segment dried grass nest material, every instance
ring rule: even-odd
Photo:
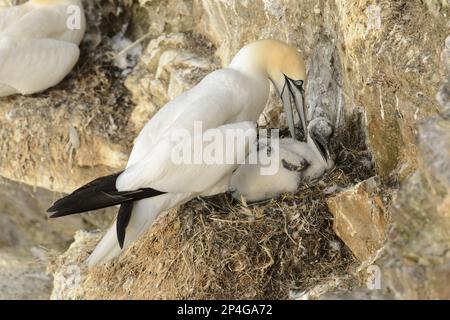
[[[179,298],[222,299],[289,298],[295,292],[308,290],[337,278],[346,278],[357,263],[348,249],[337,237],[332,230],[332,219],[325,202],[326,197],[335,192],[373,175],[374,171],[370,157],[365,147],[364,138],[354,123],[347,131],[338,133],[339,143],[335,145],[338,155],[336,168],[314,186],[302,186],[297,193],[283,195],[278,199],[250,205],[243,204],[226,195],[193,200],[158,220],[148,234],[134,245],[115,262],[91,270],[83,284],[84,292],[83,298],[131,299]]]

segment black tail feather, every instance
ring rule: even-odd
[[[120,248],[122,249],[124,244],[126,229],[129,223],[131,216],[134,203],[132,202],[126,202],[128,203],[123,203],[120,207],[117,218],[116,224],[116,228],[117,236]]]
[[[73,193],[55,202],[53,206],[46,211],[52,213],[50,217],[54,218],[104,208],[124,203],[135,201],[160,195],[166,193],[149,188],[144,188],[131,191],[118,191],[115,186],[117,178],[121,173],[111,175],[99,178],[74,191]]]

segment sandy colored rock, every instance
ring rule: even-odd
[[[28,250],[24,250],[20,248],[15,247],[7,249],[0,248],[0,300],[44,300],[49,298],[52,288],[52,279],[50,275],[46,274],[46,262],[45,257],[42,261],[37,255],[42,250],[38,248],[33,248],[36,255],[34,255]]]
[[[80,299],[84,293],[82,283],[86,278],[82,275],[87,273],[87,267],[86,260],[89,254],[88,254],[94,247],[100,238],[100,234],[94,232],[78,231],[75,235],[73,242],[64,254],[60,255],[57,259],[52,261],[48,266],[47,271],[53,275],[53,287],[51,295],[51,300],[65,300]],[[88,248],[91,250],[86,250]]]
[[[450,119],[443,115],[429,118],[420,125],[417,141],[419,168],[402,186],[392,208],[392,217],[393,229],[389,236],[389,242],[382,257],[377,263],[382,266],[384,280],[391,297],[399,299],[450,299],[450,287],[449,283],[450,275],[450,192]],[[440,91],[449,91],[449,83],[445,81]],[[450,100],[448,96],[440,101],[443,106],[448,105]]]
[[[0,247],[23,247],[40,246],[54,250],[64,250],[73,240],[73,234],[80,229],[91,229],[106,228],[116,210],[113,208],[106,210],[102,210],[96,213],[89,213],[78,216],[73,216],[62,219],[49,219],[46,210],[59,195],[41,188],[35,188],[22,184],[4,179],[0,177]]]
[[[32,186],[60,192],[68,192],[96,177],[123,169],[137,132],[163,104],[196,83],[206,73],[220,66],[226,66],[237,51],[245,44],[261,38],[277,38],[296,46],[305,56],[308,68],[307,101],[311,116],[325,115],[335,124],[337,131],[366,132],[369,150],[348,145],[344,149],[336,142],[340,163],[333,175],[339,176],[339,170],[361,170],[355,159],[364,159],[370,175],[346,171],[346,176],[353,177],[337,187],[330,181],[329,189],[351,188],[362,205],[357,209],[367,211],[378,204],[363,187],[357,193],[354,184],[371,176],[373,163],[387,190],[401,181],[401,187],[392,209],[395,214],[394,231],[379,263],[383,271],[383,282],[397,298],[412,297],[429,298],[446,296],[448,285],[448,204],[448,165],[444,157],[448,139],[448,83],[441,86],[437,102],[435,97],[445,73],[440,60],[450,55],[444,50],[450,12],[447,1],[379,1],[375,7],[373,1],[327,0],[266,0],[244,1],[155,0],[125,1],[111,0],[85,1],[88,14],[89,27],[81,48],[82,54],[77,67],[59,86],[29,97],[15,96],[0,100],[0,176]],[[326,220],[321,220],[321,232],[311,234],[298,224],[300,220],[295,213],[285,235],[285,220],[277,220],[274,229],[258,229],[266,250],[255,241],[255,249],[233,247],[227,252],[217,251],[217,240],[232,245],[227,237],[240,235],[250,243],[256,239],[250,235],[256,230],[242,228],[237,235],[235,225],[243,218],[232,209],[232,227],[216,235],[214,220],[201,224],[208,213],[196,216],[188,206],[179,225],[158,228],[110,269],[90,274],[88,291],[76,291],[58,284],[54,297],[65,298],[108,297],[221,297],[241,294],[246,297],[288,297],[289,290],[316,288],[320,294],[335,285],[336,275],[328,269],[338,266],[340,271],[350,265],[349,258],[338,247]],[[9,200],[3,208],[0,242],[6,245],[45,242],[49,244],[58,238],[68,239],[68,234],[77,228],[95,228],[97,223],[87,223],[85,218],[63,220],[60,235],[56,223],[46,237],[44,204],[14,204]],[[126,44],[138,39],[143,51],[136,68],[127,60],[117,65],[112,59],[122,47],[112,41],[127,38]],[[279,99],[273,92],[261,121],[272,126],[286,125]],[[185,261],[201,248],[214,257],[224,255],[226,263],[221,266],[207,255],[193,264]],[[95,241],[78,237],[76,241],[84,244],[71,253],[84,259]],[[180,245],[191,230],[198,230],[201,237],[191,244],[187,252]],[[304,200],[326,214],[324,199],[320,197]],[[56,284],[63,283],[73,275],[71,268],[60,271]],[[365,120],[356,127],[348,122],[355,112],[360,112]],[[135,260],[139,256],[151,255],[164,264],[155,266],[146,260]],[[366,228],[364,232],[381,241],[381,230]],[[67,258],[60,266],[70,266],[80,261]],[[205,261],[215,266],[205,278]],[[275,230],[279,233],[266,243],[266,236]],[[293,244],[304,244],[306,238],[310,245],[304,249]],[[146,281],[152,285],[153,292],[145,290]],[[173,260],[180,264],[175,270],[170,267]],[[167,282],[165,271],[176,280]],[[14,199],[8,190],[3,199]],[[239,272],[241,266],[247,266],[247,273]],[[180,279],[187,280],[182,286],[176,286]],[[316,266],[325,266],[322,274]],[[126,72],[116,66],[126,65]],[[29,194],[18,193],[21,199]],[[368,223],[374,217],[365,216]],[[193,274],[201,277],[184,278]]]
[[[450,120],[446,114],[446,107],[450,102],[450,96],[446,93],[450,91],[450,83],[445,80],[440,89],[438,95],[441,106],[442,114],[427,119],[419,125],[416,146],[418,153],[418,168],[400,187],[390,206],[391,216],[391,229],[386,246],[380,252],[377,261],[371,261],[380,271],[381,290],[368,290],[364,288],[352,292],[331,296],[340,299],[352,299],[356,298],[371,299],[382,297],[392,299],[450,299],[450,287],[449,283],[450,275],[450,182]],[[450,49],[447,45],[443,57],[449,56]],[[450,67],[447,60],[443,60],[448,72],[450,73]]]
[[[164,35],[150,41],[141,58],[139,63],[131,74],[126,78],[125,85],[130,92],[133,100],[136,105],[131,115],[130,120],[138,131],[143,127],[150,117],[154,115],[157,111],[169,101],[191,88],[196,84],[207,74],[218,67],[214,62],[212,56],[212,46],[206,42],[196,39],[191,35],[180,33],[162,34]]]
[[[89,229],[106,228],[115,213],[115,209],[103,210],[96,214],[92,213],[69,217],[65,219],[49,219],[45,211],[57,195],[45,189],[31,187],[26,185],[0,178],[0,299],[49,299],[53,285],[53,275],[46,272],[46,267],[49,259],[60,254],[73,242],[73,234],[80,229]]]
[[[340,49],[344,72],[344,90],[347,103],[363,106],[366,116],[369,144],[374,156],[379,173],[383,179],[390,175],[394,170],[402,180],[415,170],[416,164],[415,129],[418,121],[436,113],[439,107],[435,97],[439,85],[445,74],[443,69],[439,68],[443,42],[445,38],[449,11],[448,3],[436,2],[431,6],[419,1],[403,1],[397,2],[383,1],[374,7],[371,1],[361,1],[356,4],[352,1],[340,0],[336,2],[339,17],[338,21],[342,39]]]
[[[88,25],[86,36],[81,45],[81,56],[74,70],[58,85],[41,93],[30,96],[16,95],[0,99],[0,175],[8,179],[55,191],[67,193],[98,176],[120,170],[126,163],[127,157],[135,132],[126,127],[131,103],[119,72],[107,54],[112,54],[112,45],[106,34],[115,31],[111,25],[106,22],[94,7],[94,3],[85,2]],[[96,37],[101,39],[99,43],[90,41]],[[116,16],[118,25],[121,19]],[[122,133],[119,138],[117,132]]]
[[[450,274],[450,180],[448,174],[450,170],[450,158],[448,154],[450,150],[450,121],[439,117],[429,119],[420,126],[418,142],[419,156],[419,169],[407,181],[400,190],[396,201],[392,209],[393,230],[390,235],[384,258],[379,262],[384,265],[383,273],[389,288],[395,298],[406,299],[450,299],[450,288],[449,284]]]
[[[372,178],[356,185],[348,190],[342,192],[331,198],[327,199],[328,206],[334,218],[333,223],[333,228],[337,234],[352,251],[358,259],[362,262],[370,260],[383,245],[386,239],[387,225],[387,216],[381,199],[379,193],[379,184],[376,178]]]
[[[325,115],[337,125],[345,125],[345,120],[355,109],[362,108],[365,113],[369,144],[381,177],[386,178],[393,172],[399,172],[400,179],[415,170],[414,130],[416,122],[439,110],[434,98],[443,72],[437,68],[445,35],[446,14],[450,10],[445,2],[436,4],[411,1],[396,3],[384,2],[380,4],[380,26],[367,23],[378,10],[369,10],[371,1],[361,1],[356,5],[351,1],[283,1],[279,0],[255,1],[208,1],[168,0],[131,2],[100,1],[102,20],[92,14],[93,3],[86,2],[89,26],[78,68],[59,86],[33,97],[14,97],[0,102],[0,110],[7,118],[0,118],[2,142],[0,146],[4,159],[0,158],[0,174],[10,179],[54,190],[67,192],[99,175],[122,169],[137,132],[151,116],[167,101],[193,85],[206,73],[219,66],[226,66],[237,51],[245,44],[257,39],[272,37],[286,41],[299,48],[305,55],[308,67],[307,103],[313,116]],[[143,38],[141,45],[146,48],[137,67],[126,81],[132,102],[124,88],[120,70],[113,70],[110,59],[112,46],[109,40],[124,30],[127,37]],[[273,93],[264,115],[270,125],[286,124],[279,100]],[[70,154],[66,150],[70,128],[76,128],[81,145]],[[176,51],[174,60],[159,61],[164,51]],[[72,171],[70,182],[66,177],[66,169],[61,165],[67,162]],[[93,38],[100,39],[100,44],[94,48],[90,47]],[[186,55],[194,54],[195,59],[185,59]],[[73,88],[77,88],[86,95],[77,94]],[[97,57],[95,52],[108,53]]]

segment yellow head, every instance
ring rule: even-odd
[[[299,51],[295,48],[282,42],[274,40],[263,40],[259,42],[260,50],[263,50],[263,61],[269,77],[273,81],[282,81],[283,75],[293,80],[306,80],[306,73],[304,60]]]
[[[304,93],[306,81],[306,71],[304,59],[297,49],[283,42],[276,40],[261,40],[250,44],[241,49],[231,62],[230,67],[247,74],[264,74],[273,84],[282,100],[292,137],[295,137],[293,112],[294,106],[299,115],[305,135],[307,137],[307,132],[306,113],[304,101]]]

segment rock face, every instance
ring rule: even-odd
[[[80,229],[89,229],[106,228],[109,224],[114,210],[105,210],[99,214],[83,214],[83,216],[71,217],[61,220],[48,219],[45,211],[49,203],[53,201],[56,197],[54,193],[44,189],[31,187],[15,182],[0,177],[0,299],[48,299],[52,288],[53,279],[46,271],[46,266],[50,258],[65,249],[73,240],[74,233]]]
[[[50,298],[54,300],[64,300],[84,297],[84,292],[81,285],[82,277],[82,273],[86,273],[86,267],[83,263],[87,256],[86,247],[93,247],[96,242],[100,239],[100,233],[91,233],[83,231],[79,231],[75,234],[74,241],[65,253],[60,256],[48,266],[48,270],[53,276],[53,287]],[[64,264],[66,268],[59,268],[56,266]]]
[[[347,89],[344,95],[352,97],[352,103],[364,106],[370,145],[380,176],[384,178],[396,171],[400,180],[414,170],[416,163],[415,157],[416,149],[414,142],[416,125],[418,121],[436,112],[438,105],[434,98],[444,73],[442,69],[437,67],[440,63],[440,55],[446,31],[446,15],[448,15],[448,5],[443,2],[435,5],[429,5],[415,1],[384,2],[376,7],[367,1],[363,1],[354,6],[354,1],[336,1],[340,19],[340,27],[344,38],[342,59],[345,71],[344,82]],[[361,15],[354,14],[355,10],[366,13]]]
[[[377,268],[380,287],[376,291],[360,290],[350,294],[335,295],[331,297],[348,299],[357,298],[370,299],[374,298],[407,299],[450,299],[450,288],[449,284],[450,274],[450,165],[450,120],[447,114],[447,107],[450,102],[449,92],[450,84],[447,78],[441,87],[437,96],[441,106],[441,114],[426,119],[419,124],[416,146],[418,153],[417,158],[418,168],[401,186],[390,207],[391,215],[391,228],[386,245],[379,254],[376,261],[366,261]],[[444,64],[450,74],[450,49],[448,36],[446,43],[446,47],[442,55]],[[335,198],[335,202],[339,200],[345,204],[346,198],[342,199],[342,195]]]
[[[377,271],[376,278],[380,286],[374,290],[360,289],[350,293],[326,295],[321,298],[356,299],[375,299],[379,298],[390,299],[450,299],[449,281],[450,277],[450,208],[450,180],[448,176],[450,165],[448,154],[450,150],[450,121],[440,116],[435,116],[423,122],[419,127],[418,144],[418,169],[402,185],[391,206],[391,230],[388,234],[386,245],[376,256],[364,261],[366,266],[375,267]],[[343,240],[350,246],[355,255],[359,256],[360,248],[352,243],[344,240],[350,235],[346,233]],[[365,232],[366,228],[359,226],[358,231]],[[342,200],[342,195],[337,197],[334,201]]]
[[[186,0],[123,2],[102,0],[100,15],[90,1],[85,2],[89,26],[82,48],[83,56],[76,70],[58,87],[33,97],[14,97],[0,101],[1,146],[0,174],[9,179],[54,190],[67,192],[96,176],[123,168],[132,140],[147,118],[171,98],[198,81],[204,74],[217,67],[227,65],[233,56],[244,44],[257,39],[271,37],[286,41],[298,47],[306,57],[308,68],[307,100],[311,116],[326,115],[336,124],[343,125],[348,114],[357,108],[364,108],[369,142],[380,174],[383,179],[395,171],[401,178],[414,171],[416,164],[414,139],[416,122],[436,112],[438,105],[434,98],[440,81],[444,75],[442,69],[437,67],[445,34],[447,3],[429,4],[418,1],[384,2],[378,6],[372,6],[370,1],[361,1],[356,5],[351,1],[283,1],[279,0],[257,1],[202,1]],[[127,37],[138,39],[147,47],[138,66],[126,81],[109,57],[116,55],[111,39],[121,32]],[[284,122],[279,101],[273,94],[264,116],[274,126]],[[70,182],[66,177],[67,167],[71,170]],[[131,96],[124,89],[124,80]],[[101,56],[97,52],[109,52]],[[117,132],[122,133],[119,141]]]
[[[131,116],[130,120],[139,131],[150,117],[169,101],[173,99],[199,82],[205,75],[218,67],[213,61],[212,56],[212,47],[208,47],[208,43],[195,38],[191,35],[182,33],[173,33],[169,34],[165,34],[151,41],[142,56],[141,61],[127,78],[125,85],[131,92],[132,98],[136,105]]]
[[[333,223],[333,228],[338,236],[339,236],[361,262],[369,261],[374,259],[377,253],[383,246],[386,238],[387,228],[387,213],[385,212],[384,205],[379,194],[379,184],[375,178],[371,178],[354,186],[352,189],[344,191],[326,201],[334,218]]]
[[[446,297],[448,270],[448,237],[449,145],[448,120],[450,116],[450,77],[445,81],[445,68],[441,68],[441,58],[448,65],[450,42],[446,37],[450,9],[447,1],[382,1],[374,6],[373,1],[327,0],[257,0],[253,1],[151,0],[128,1],[106,0],[97,1],[85,0],[89,29],[81,46],[82,56],[74,71],[57,87],[32,96],[17,96],[0,99],[0,176],[6,178],[0,185],[1,248],[24,248],[29,252],[34,245],[43,245],[58,251],[66,248],[75,229],[106,228],[112,216],[90,215],[48,223],[44,211],[56,197],[52,192],[69,192],[96,177],[123,169],[134,138],[147,120],[165,103],[199,81],[207,73],[226,64],[244,44],[260,38],[278,38],[298,47],[306,58],[308,70],[307,97],[310,118],[321,115],[327,116],[340,130],[351,130],[348,120],[355,111],[362,112],[367,140],[381,182],[376,188],[386,189],[400,181],[401,187],[391,206],[383,207],[371,179],[331,197],[327,202],[335,217],[335,230],[361,261],[371,260],[382,244],[387,227],[387,216],[392,212],[392,231],[378,263],[382,267],[383,278],[396,298],[417,297]],[[286,125],[278,98],[273,93],[260,122],[272,126]],[[64,277],[55,269],[57,283],[53,298],[84,298],[82,293],[71,294],[64,285]],[[0,6],[21,1],[0,0]],[[80,257],[86,254],[80,246],[79,251]],[[23,192],[22,183],[29,186]]]
[[[85,5],[88,11],[89,29],[82,48],[84,57],[78,67],[64,83],[43,95],[2,99],[0,104],[2,136],[0,174],[10,179],[54,190],[66,192],[96,176],[123,168],[132,139],[148,117],[156,112],[165,102],[196,83],[204,74],[217,67],[227,65],[233,56],[244,44],[257,39],[271,37],[286,41],[298,47],[306,57],[308,66],[307,101],[311,116],[326,115],[336,124],[344,125],[346,116],[357,108],[363,108],[365,112],[369,143],[382,179],[397,169],[400,178],[413,171],[416,164],[414,139],[416,122],[437,111],[438,105],[434,98],[440,81],[445,74],[437,67],[445,34],[445,16],[449,9],[446,3],[431,5],[417,1],[403,1],[393,4],[387,2],[373,7],[369,1],[361,1],[356,5],[351,1],[216,1],[171,0],[130,2],[102,1],[100,17],[89,0]],[[124,30],[124,36],[151,40],[144,50],[141,61],[125,82],[131,97],[123,89],[123,79],[107,57],[115,54],[110,39]],[[285,123],[278,100],[273,95],[264,115],[271,125]],[[60,163],[68,163],[72,178],[67,182],[66,169]],[[97,56],[95,52],[109,51],[111,55]],[[79,142],[72,146],[75,131]],[[116,132],[121,132],[121,140],[117,140]]]
[[[405,183],[400,190],[392,211],[392,216],[394,229],[390,235],[390,241],[387,246],[385,257],[380,261],[387,267],[382,271],[388,282],[389,288],[395,298],[412,299],[450,299],[450,288],[448,282],[450,278],[450,145],[450,120],[440,116],[436,116],[426,120],[419,126],[418,145],[418,158],[419,168]],[[449,90],[448,86],[440,90]]]
[[[448,113],[450,84],[447,77],[437,95],[441,105],[441,114],[428,118],[419,125],[419,133],[417,138],[418,158],[419,169],[405,182],[400,191],[393,209],[393,221],[394,229],[390,236],[390,242],[386,249],[387,253],[382,262],[386,267],[384,273],[390,285],[394,298],[417,299],[450,299],[450,288],[448,280],[450,276],[450,141],[450,120]],[[443,62],[450,75],[450,35],[446,41],[446,47],[442,54]]]
[[[29,300],[44,299],[48,299],[52,288],[52,280],[50,275],[46,274],[46,263],[48,262],[45,258],[45,254],[35,247],[35,256],[29,252],[24,252],[19,248],[13,248],[9,249],[0,249],[0,299],[5,300],[20,300],[24,299]]]

